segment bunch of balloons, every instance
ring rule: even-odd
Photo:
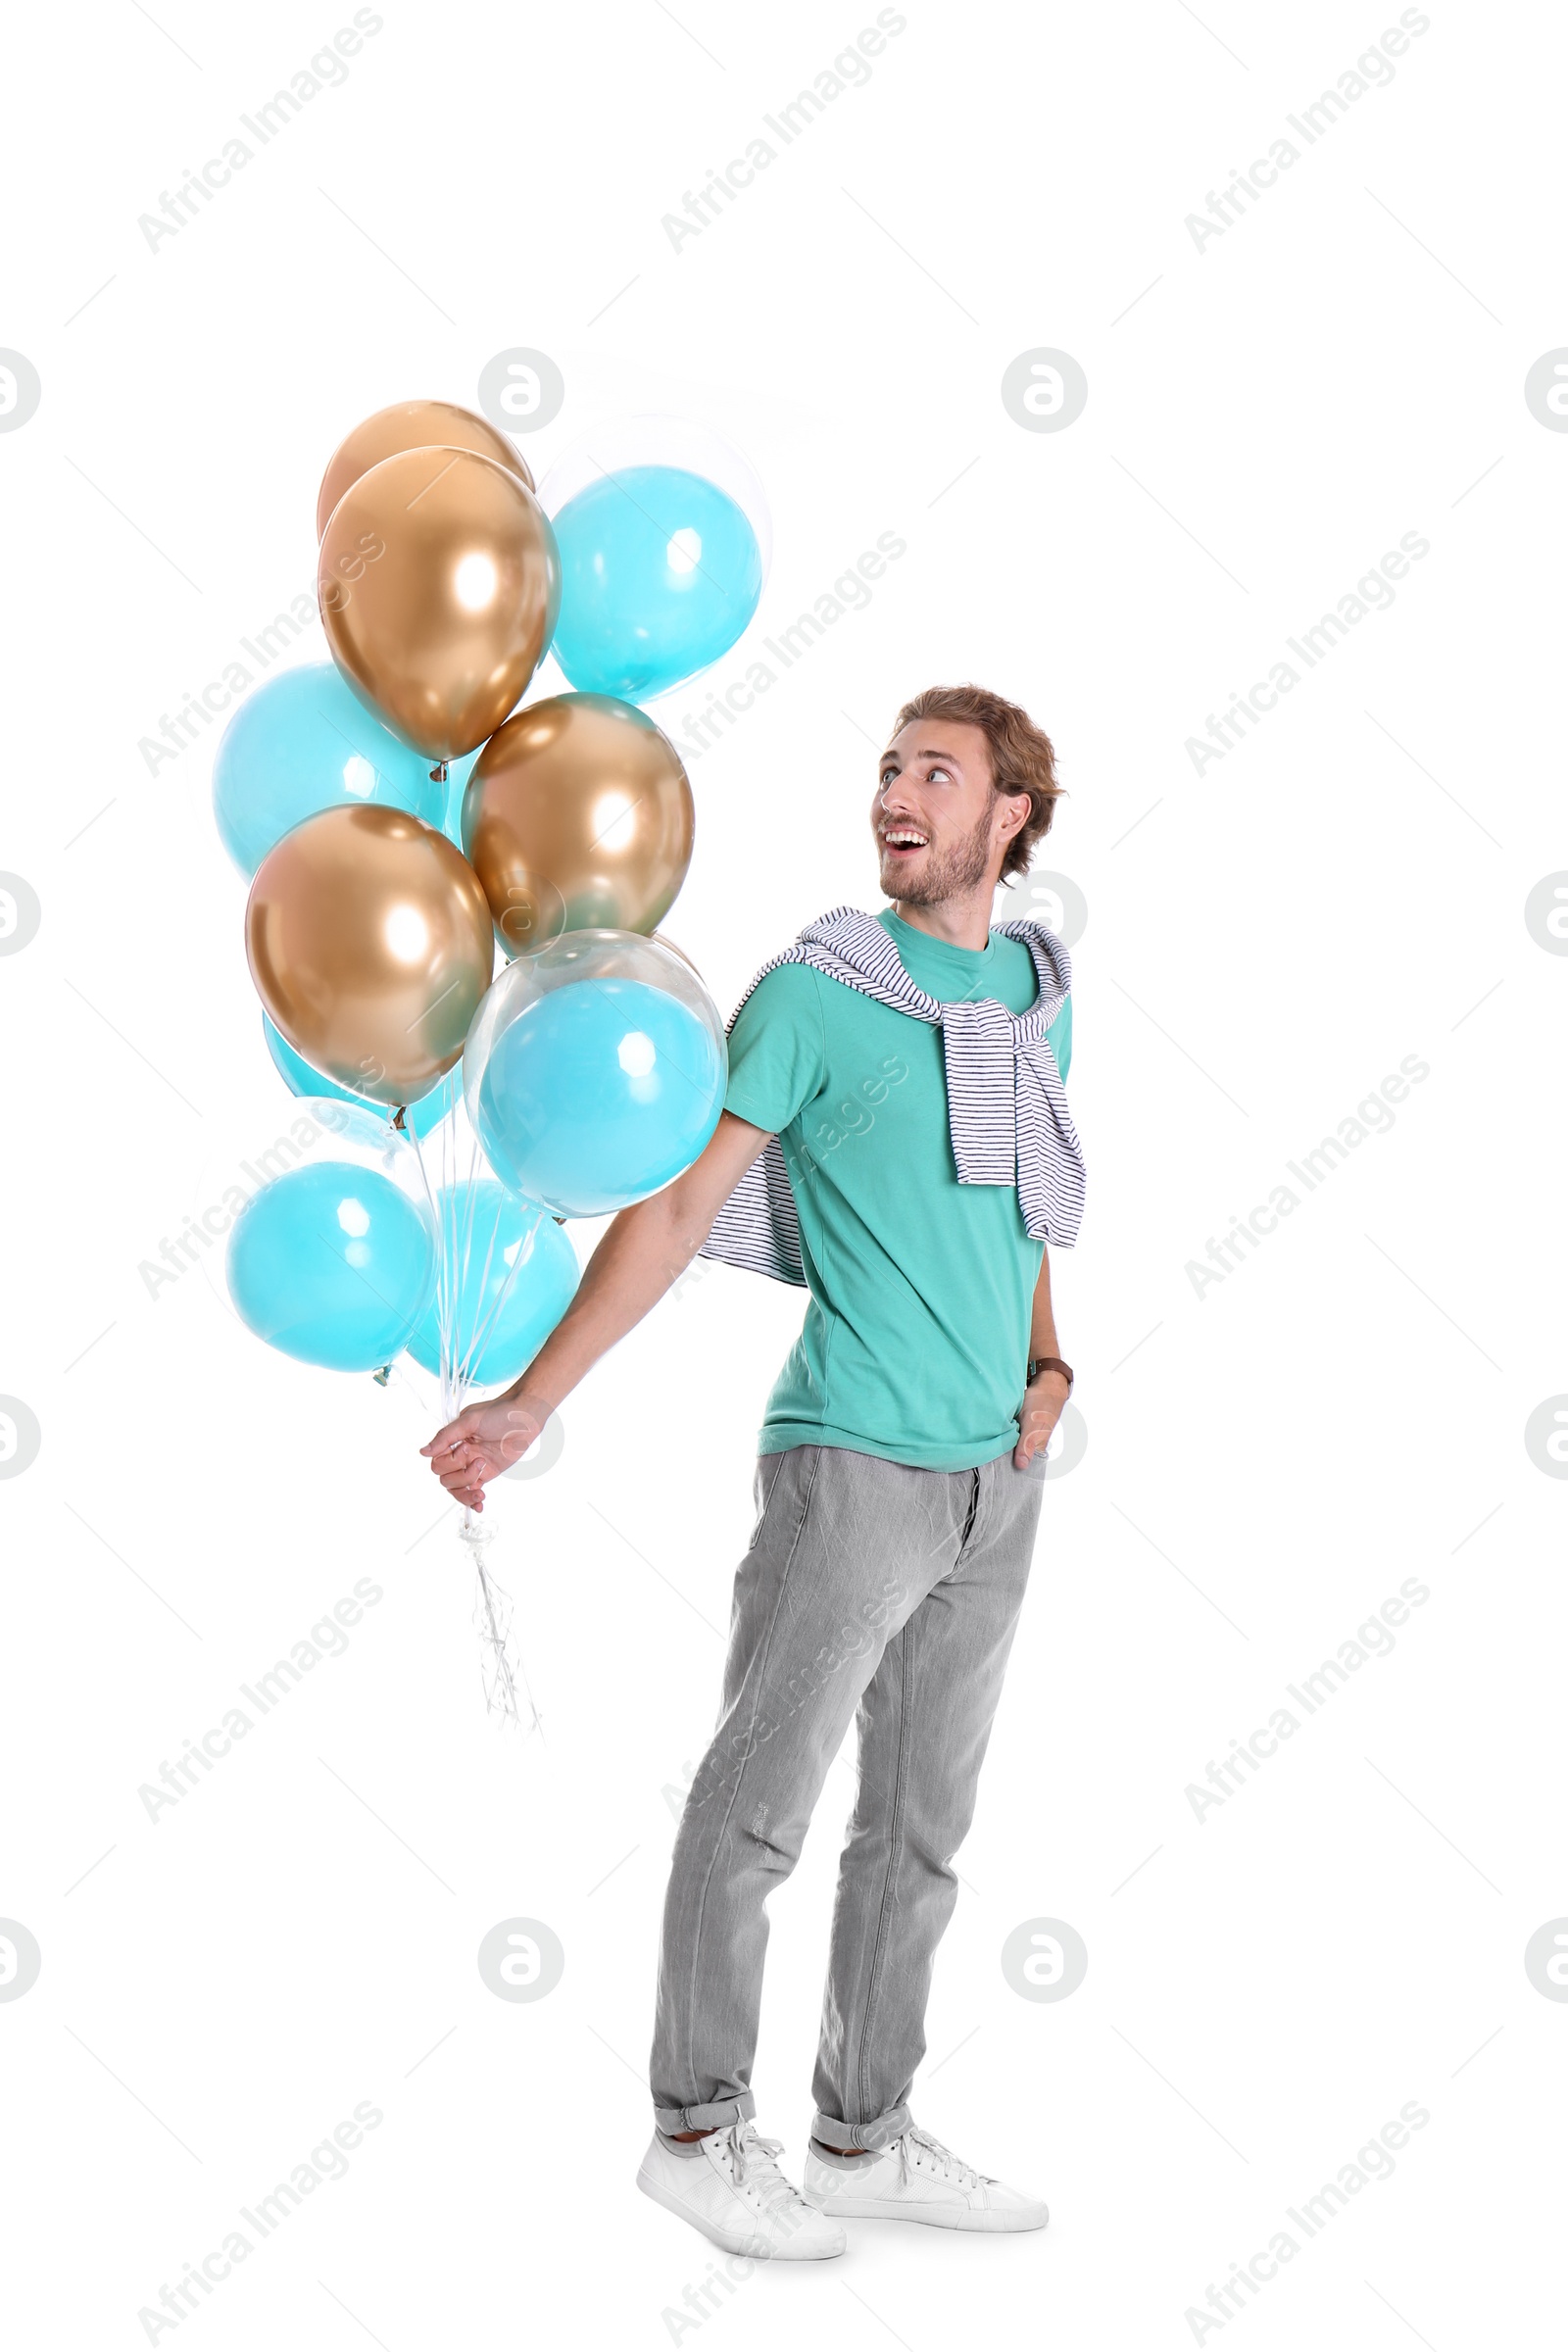
[[[292,668],[261,686],[232,716],[214,762],[214,810],[223,844],[250,882],[244,936],[271,1060],[318,1134],[309,1161],[261,1186],[235,1221],[227,1250],[229,1297],[245,1324],[274,1348],[314,1365],[386,1375],[402,1352],[439,1376],[449,1415],[471,1384],[514,1379],[570,1302],[578,1266],[562,1222],[610,1212],[664,1186],[699,1154],[717,1121],[726,1074],[723,1024],[696,970],[657,930],[679,891],[694,850],[694,799],[675,748],[636,701],[683,682],[735,644],[758,605],[768,554],[766,507],[748,467],[709,434],[655,418],[608,430],[559,463],[541,494],[514,444],[473,412],[417,400],[383,410],[351,431],[329,461],[318,499],[318,603],[332,662]],[[573,690],[520,703],[549,651]]]

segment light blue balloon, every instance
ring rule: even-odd
[[[677,998],[644,982],[604,977],[565,983],[533,1002],[496,1040],[477,1088],[477,1126],[489,1163],[511,1190],[566,1216],[608,1214],[663,1187],[696,1158],[717,1127],[726,1077],[723,1054],[702,1022]]]
[[[277,674],[251,694],[234,712],[218,747],[213,769],[213,809],[223,844],[241,871],[250,877],[286,831],[316,812],[340,804],[374,804],[402,809],[440,829],[446,808],[447,786],[430,780],[431,761],[399,741],[360,703],[331,662],[302,665]]]
[[[288,1043],[264,1010],[264,1038],[273,1063],[294,1096],[324,1097],[358,1104],[381,1116],[387,1116],[384,1106],[342,1087],[311,1066]],[[416,1103],[407,1106],[408,1119],[417,1137],[427,1136],[454,1107],[461,1095],[461,1062]]]
[[[441,828],[459,850],[463,850],[461,817],[464,793],[471,771],[482,747],[450,762],[446,804]]]
[[[514,1380],[532,1360],[570,1303],[580,1278],[576,1253],[562,1228],[535,1203],[514,1199],[497,1182],[483,1181],[441,1189],[435,1197],[443,1250],[455,1296],[452,1351],[471,1382],[482,1386]],[[407,1348],[410,1354],[429,1372],[441,1371],[439,1299],[433,1299]]]
[[[263,1187],[237,1215],[227,1244],[227,1279],[234,1307],[248,1328],[270,1346],[299,1360],[338,1371],[368,1371],[386,1365],[406,1347],[434,1291],[436,1256],[432,1223],[392,1180],[373,1169],[344,1161],[297,1167]]]
[[[669,466],[636,466],[610,472],[571,498],[553,518],[563,572],[562,605],[552,650],[573,687],[636,702],[675,686],[717,660],[740,638],[758,607],[763,575],[758,536],[743,510],[722,490],[699,474]]]

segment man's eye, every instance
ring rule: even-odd
[[[929,780],[952,781],[951,772],[939,766],[934,766],[928,772]]]

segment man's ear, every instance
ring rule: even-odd
[[[1027,794],[999,796],[1004,802],[1006,812],[998,837],[1003,840],[1009,840],[1022,830],[1029,818],[1032,808],[1032,801]]]

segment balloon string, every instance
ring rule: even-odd
[[[478,1141],[476,1135],[471,1142],[468,1174],[463,1193],[464,1232],[462,1250],[463,1281],[466,1289],[471,1246],[473,1223],[477,1200]],[[456,1129],[454,1120],[454,1151],[456,1151]],[[456,1166],[454,1166],[454,1182],[456,1185]]]
[[[439,1128],[442,1159],[442,1255],[445,1285],[439,1308],[440,1340],[443,1379],[449,1417],[462,1407],[462,1396],[453,1371],[456,1324],[462,1293],[462,1275],[456,1261],[456,1209],[452,1190],[452,1153],[450,1129],[444,1116]]]
[[[459,1537],[469,1546],[475,1567],[478,1589],[477,1619],[480,1627],[482,1654],[486,1662],[485,1691],[488,1705],[514,1722],[521,1723],[521,1712],[517,1704],[517,1686],[519,1679],[528,1707],[530,1732],[537,1731],[544,1741],[543,1721],[520,1662],[514,1668],[510,1642],[510,1600],[489,1575],[484,1554],[492,1534],[470,1511],[466,1510]]]
[[[444,1338],[445,1314],[443,1296],[446,1252],[442,1243],[442,1221],[425,1164],[422,1143],[411,1119],[405,1131],[412,1140],[429,1208],[437,1246],[436,1284],[438,1325],[442,1327],[443,1335],[440,1350],[440,1371],[443,1410],[450,1419],[451,1407],[448,1352]]]
[[[500,1231],[501,1217],[499,1208],[492,1218],[481,1277],[475,1291],[475,1324],[479,1322],[482,1305],[488,1288],[495,1247]],[[466,1351],[463,1357],[463,1369],[466,1380],[470,1383],[477,1377],[475,1368],[482,1352],[480,1338],[476,1329],[468,1334]],[[465,1247],[465,1286],[466,1291],[466,1275],[469,1251],[471,1248],[471,1216],[468,1237]],[[484,1336],[488,1338],[494,1318],[493,1312],[487,1320]]]
[[[465,1366],[466,1376],[470,1383],[475,1376],[470,1367],[480,1359],[510,1296],[512,1287],[520,1268],[531,1259],[538,1230],[538,1225],[518,1244],[516,1257],[511,1261],[480,1328],[473,1337]],[[487,1254],[484,1281],[488,1283],[491,1257]],[[496,1227],[492,1234],[492,1250],[500,1221],[498,1215]]]
[[[450,1394],[449,1412],[455,1413],[462,1408],[466,1390],[458,1368],[460,1323],[466,1292],[467,1252],[459,1243],[461,1203],[457,1189],[455,1125],[449,1113],[440,1125],[443,1165],[443,1251],[446,1268],[446,1287],[442,1327],[443,1361]]]
[[[472,1382],[473,1371],[506,1299],[517,1267],[532,1250],[520,1249],[490,1310],[466,1346],[459,1328],[470,1255],[477,1189],[478,1142],[473,1142],[467,1182],[461,1196],[457,1181],[458,1141],[455,1116],[450,1112],[440,1121],[441,1198],[437,1205],[421,1142],[411,1120],[397,1121],[412,1138],[437,1236],[437,1313],[443,1411],[447,1421],[455,1418]],[[528,1730],[544,1737],[542,1719],[525,1674],[511,1645],[511,1602],[489,1572],[485,1553],[495,1532],[466,1505],[458,1532],[473,1563],[477,1590],[475,1615],[479,1630],[483,1685],[488,1709],[520,1726],[519,1684],[527,1706]],[[479,1298],[487,1287],[500,1215],[493,1222]]]
[[[471,1256],[471,1240],[477,1194],[478,1139],[472,1138],[467,1180],[459,1191],[456,1156],[459,1148],[455,1115],[450,1130],[443,1129],[444,1143],[450,1133],[453,1161],[450,1193],[453,1202],[453,1257],[459,1269],[454,1286],[456,1291],[449,1341],[454,1359],[462,1358],[457,1383],[460,1401],[472,1382],[471,1366],[476,1353],[471,1346],[460,1351],[460,1322],[463,1304],[467,1296],[467,1278]],[[460,1216],[462,1221],[462,1242],[456,1237]],[[484,1275],[488,1281],[488,1259]]]

